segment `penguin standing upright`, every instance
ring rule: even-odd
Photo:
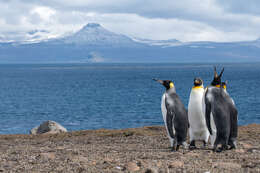
[[[205,147],[207,143],[209,136],[209,132],[207,127],[204,113],[203,108],[203,104],[206,104],[203,102],[204,90],[203,83],[202,79],[198,78],[194,78],[194,85],[191,91],[189,100],[188,109],[188,113],[189,125],[190,125],[189,129],[190,145],[190,149],[196,148],[195,143],[195,141],[203,141]]]
[[[227,95],[229,104],[231,104],[231,108],[232,106],[234,110],[232,111],[235,113],[231,114],[231,118],[234,123],[231,126],[231,131],[228,143],[229,146],[230,144],[230,149],[237,148],[236,140],[237,136],[237,131],[238,129],[237,124],[238,118],[237,113],[238,115],[234,100],[231,98],[227,91],[227,81],[221,83],[221,88],[223,88]]]
[[[185,149],[186,147],[187,149],[186,136],[187,138],[188,124],[188,116],[187,111],[184,106],[176,92],[173,81],[168,80],[161,80],[153,79],[163,85],[166,89],[166,90],[162,97],[161,106],[162,113],[166,128],[172,149],[173,151],[177,151],[178,150],[180,145],[183,145]]]
[[[213,150],[216,151],[221,151],[227,149],[228,149],[228,145],[230,145],[230,149],[236,148],[237,128],[237,115],[238,113],[233,100],[225,90],[221,81],[221,77],[224,71],[224,67],[222,70],[220,74],[221,75],[218,75],[215,67],[214,72],[214,78],[212,82],[211,81],[211,86],[207,87],[205,94],[205,104],[206,108],[205,113],[206,123],[209,131],[212,136],[212,132],[211,121],[213,120],[216,127],[216,137]],[[218,144],[222,144],[221,148],[217,148]],[[213,118],[210,117],[212,113]]]

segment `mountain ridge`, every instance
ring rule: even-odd
[[[160,40],[155,40],[136,38],[131,38],[122,34],[117,34],[106,29],[101,25],[97,23],[89,23],[74,33],[67,36],[39,41],[33,42],[4,42],[0,43],[0,63],[31,63],[68,62],[152,62],[215,62],[219,61],[228,62],[252,62],[259,61],[260,47],[260,40],[242,42],[209,42],[205,41],[195,42],[182,42],[176,39]],[[39,31],[35,31],[30,33],[33,35]],[[44,34],[49,31],[42,30]]]

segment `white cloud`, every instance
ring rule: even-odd
[[[15,40],[14,32],[18,33],[20,40],[22,34],[35,29],[42,29],[50,31],[49,37],[52,37],[65,34],[69,32],[74,32],[84,25],[90,22],[95,22],[100,23],[106,28],[114,32],[125,34],[134,37],[139,37],[151,39],[170,39],[175,38],[184,41],[228,41],[251,40],[255,39],[260,36],[258,29],[260,26],[260,13],[257,8],[260,3],[254,0],[247,2],[249,8],[240,0],[223,1],[213,0],[166,0],[162,2],[157,0],[109,0],[111,1],[103,0],[41,0],[37,1],[31,0],[12,0],[8,1],[0,0],[0,35],[8,36],[8,32],[12,31],[12,36]]]
[[[44,7],[40,6],[40,7],[33,8],[30,12],[31,15],[39,15],[40,18],[45,21],[50,21],[52,16],[54,16],[56,12],[56,11],[48,7]]]

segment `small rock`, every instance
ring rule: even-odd
[[[126,168],[125,167],[117,166],[116,165],[116,169],[124,171]]]
[[[59,146],[55,148],[58,150],[64,150],[66,148],[63,146]]]
[[[116,170],[117,169],[121,170],[123,168],[119,166],[116,166]]]
[[[157,167],[161,167],[162,166],[162,162],[158,161],[157,161],[156,165]]]
[[[190,152],[189,152],[185,155],[190,156],[198,157],[200,155],[198,153]]]
[[[140,169],[140,167],[136,164],[138,163],[133,162],[129,162],[127,165],[127,169],[130,171],[139,171]]]
[[[30,134],[41,134],[45,133],[54,134],[58,133],[67,132],[67,129],[62,126],[59,124],[53,121],[47,121],[43,122],[40,126],[33,128],[30,132]]]
[[[46,159],[49,159],[54,160],[55,158],[55,153],[41,153],[40,156]]]
[[[260,153],[260,150],[259,150],[255,148],[250,148],[252,149],[248,149],[247,151],[253,153]]]
[[[245,153],[245,150],[243,149],[236,149],[235,152],[240,153]]]
[[[250,144],[245,143],[241,143],[243,147],[243,148],[248,149],[252,148],[253,146]]]
[[[241,165],[236,163],[222,162],[217,162],[219,163],[215,163],[211,166],[213,166],[213,168],[217,168],[228,169],[241,169]]]
[[[174,161],[170,163],[168,167],[171,168],[182,168],[184,166],[184,162],[182,161]]]

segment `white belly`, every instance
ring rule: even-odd
[[[164,122],[165,126],[168,136],[168,139],[169,137],[171,147],[173,147],[173,145],[174,139],[170,137],[168,130],[167,125],[166,119],[167,111],[165,103],[165,93],[164,93],[161,100],[161,109]],[[174,124],[173,127],[173,133],[175,134]]]
[[[208,141],[209,133],[206,124],[205,116],[204,112],[205,113],[203,109],[205,108],[204,101],[203,103],[204,89],[203,88],[199,89],[192,89],[190,96],[188,107],[188,116],[190,128],[189,127],[190,141],[195,140],[203,140],[207,142]]]

